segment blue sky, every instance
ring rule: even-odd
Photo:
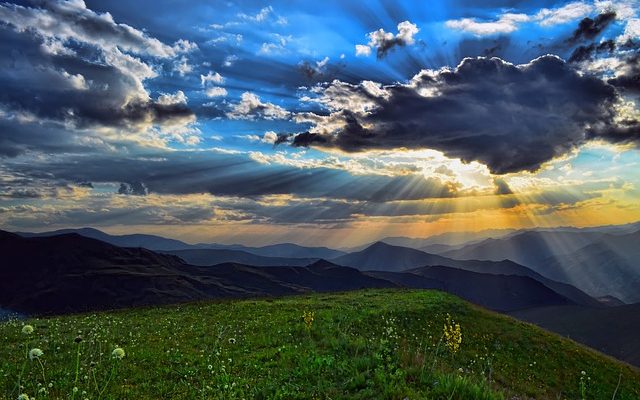
[[[638,205],[640,121],[636,105],[638,94],[640,23],[636,1],[433,1],[429,2],[145,1],[59,1],[43,3],[28,1],[0,3],[0,50],[6,55],[0,63],[0,224],[10,230],[35,230],[92,225],[111,232],[154,232],[193,241],[268,243],[285,240],[307,243],[354,244],[388,235],[423,236],[447,231],[518,227],[623,223],[640,219]]]

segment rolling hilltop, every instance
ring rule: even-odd
[[[67,398],[75,386],[88,397],[96,399],[99,387],[103,399],[254,399],[373,399],[444,399],[471,400],[581,398],[583,388],[585,398],[631,400],[640,398],[640,371],[536,327],[479,308],[443,292],[388,289],[370,290],[336,294],[313,294],[272,299],[252,299],[133,309],[116,312],[66,316],[0,324],[0,371],[0,393],[16,398],[15,384],[19,374],[25,339],[44,353],[38,359],[43,363],[46,380],[54,383],[48,390],[48,398]],[[24,392],[33,394],[42,380],[42,372],[37,363],[28,362],[23,374]],[[443,332],[448,316],[459,325],[459,342],[445,339]],[[120,346],[126,354],[121,360],[107,357]],[[31,324],[35,331],[26,337],[21,331],[25,322]],[[73,378],[77,360],[81,372],[77,384]],[[81,342],[73,341],[80,334]]]

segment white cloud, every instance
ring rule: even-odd
[[[228,93],[226,89],[221,87],[213,86],[214,87],[210,87],[205,90],[205,93],[207,97],[223,97],[227,95]]]
[[[223,83],[224,82],[224,78],[217,72],[210,71],[205,75],[200,75],[201,83],[203,87],[210,83],[217,84]]]
[[[292,39],[291,35],[286,36],[278,34],[274,34],[275,40],[274,42],[264,42],[261,47],[258,53],[261,54],[268,54],[284,52],[286,50],[286,46]]]
[[[593,11],[594,7],[592,5],[581,2],[573,2],[559,8],[553,9],[543,8],[532,18],[537,21],[538,21],[541,26],[551,26],[566,23],[586,16]]]
[[[446,21],[445,25],[449,28],[471,33],[478,36],[491,35],[502,33],[510,33],[518,29],[518,24],[527,21],[531,18],[525,14],[517,14],[510,13],[501,15],[499,19],[495,21],[490,21],[486,22],[480,21],[474,18],[465,18],[457,20],[452,20]]]
[[[271,131],[266,131],[268,132],[265,132],[261,140],[262,142],[266,143],[273,144],[277,141],[278,137],[278,136],[275,132]]]
[[[609,2],[596,1],[595,5],[581,1],[575,1],[556,8],[544,8],[535,13],[530,15],[521,13],[505,13],[498,15],[495,20],[482,21],[475,18],[465,18],[446,21],[445,25],[449,28],[466,32],[471,33],[477,36],[483,36],[510,33],[516,31],[522,23],[532,22],[544,27],[547,27],[567,23],[587,16],[591,13],[597,10],[600,12],[610,8],[605,4]]]
[[[157,102],[158,104],[165,105],[187,104],[188,99],[184,92],[179,89],[176,93],[172,94],[162,94],[158,97]]]
[[[290,113],[281,107],[267,102],[262,102],[258,96],[250,92],[244,92],[241,97],[241,101],[233,106],[231,111],[226,115],[231,119],[252,119],[261,118],[270,120],[277,119],[289,119]]]
[[[230,55],[226,56],[223,62],[223,66],[226,67],[231,67],[238,59],[239,61],[239,57],[235,55]]]
[[[366,45],[362,45],[358,44],[359,45],[355,45],[355,52],[356,56],[369,56],[371,53],[371,49],[370,47]]]
[[[265,21],[268,17],[273,11],[273,10],[272,6],[268,6],[263,8],[255,15],[250,15],[243,13],[238,14],[238,17],[245,20],[257,22],[261,22]]]
[[[192,72],[193,68],[192,67],[189,63],[187,58],[184,56],[174,62],[174,71],[178,72],[180,76],[183,76],[191,72]]]

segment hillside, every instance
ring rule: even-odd
[[[24,322],[0,323],[0,393],[8,398],[17,398],[16,384],[25,355],[23,345],[40,348],[43,352],[36,361],[27,361],[22,377],[23,392],[32,395],[43,381],[54,383],[47,389],[49,398],[69,398],[74,386],[86,397],[109,399],[194,399],[198,398],[253,399],[416,399],[420,398],[471,400],[580,398],[582,381],[587,399],[608,399],[633,400],[640,397],[640,374],[638,370],[536,327],[475,307],[441,291],[363,290],[339,294],[318,294],[271,299],[212,302],[25,321],[36,329],[30,336],[21,333]],[[460,326],[461,342],[456,353],[441,338],[448,313]],[[126,353],[122,359],[110,358],[117,345]],[[313,311],[313,319],[306,325],[302,315]],[[75,383],[76,356],[80,373]]]
[[[557,306],[527,309],[515,312],[511,314],[519,319],[533,323],[611,355],[615,357],[640,367],[640,343],[637,338],[640,331],[640,304],[633,304],[614,307],[595,309],[589,307],[573,306]]]
[[[297,258],[275,257],[261,256],[240,250],[222,249],[183,249],[185,250],[162,251],[162,253],[174,255],[192,265],[207,266],[229,262],[238,263],[255,266],[305,266],[318,260],[314,258]]]
[[[157,304],[164,304],[214,298],[293,294],[314,291],[346,290],[367,287],[395,287],[393,283],[369,276],[355,269],[322,262],[318,262],[305,267],[255,267],[234,263],[220,264],[214,268],[189,265],[175,256],[156,253],[143,248],[123,248],[75,234],[67,234],[49,237],[25,238],[0,230],[0,251],[4,261],[0,267],[0,307],[13,311],[32,314],[56,314]]]

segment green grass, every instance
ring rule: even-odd
[[[530,325],[473,306],[455,297],[436,291],[393,290],[365,290],[338,294],[318,294],[270,299],[212,302],[0,323],[0,398],[15,399],[21,392],[42,399],[364,399],[581,399],[581,379],[586,399],[618,399],[640,399],[640,372],[636,369]],[[447,313],[460,325],[462,333],[461,349],[454,355],[441,340]],[[35,346],[45,353],[40,359],[28,360],[26,352]],[[110,357],[115,346],[124,348],[126,355],[121,361]],[[304,311],[313,311],[315,317],[308,330],[302,316]],[[32,324],[35,330],[30,336],[21,332],[24,323]],[[23,366],[21,391],[16,387]],[[73,340],[78,336],[83,338],[79,344]]]

